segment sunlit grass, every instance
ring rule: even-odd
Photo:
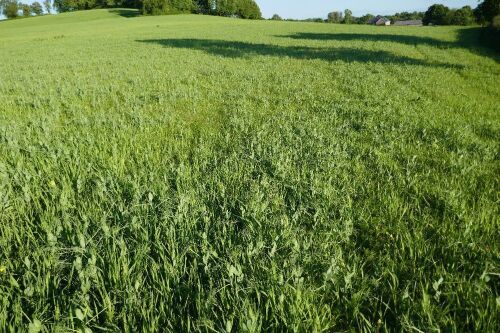
[[[474,43],[476,29],[350,26],[285,22],[249,21],[192,15],[129,18],[102,10],[0,23],[0,331],[89,331],[300,331],[498,331],[499,239],[499,57]]]

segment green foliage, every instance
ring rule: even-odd
[[[38,2],[33,2],[30,7],[31,7],[31,12],[36,15],[42,15],[43,13],[43,9],[42,5]]]
[[[330,23],[341,23],[343,18],[343,16],[342,12],[335,12],[337,11],[328,13],[327,18],[327,22]]]
[[[238,7],[236,14],[239,17],[246,19],[260,19],[262,18],[262,14],[260,9],[256,2],[253,0],[239,0]]]
[[[397,21],[416,20],[422,20],[424,16],[424,14],[426,13],[414,11],[416,12],[405,12],[397,13],[391,16],[390,17],[392,21]]]
[[[31,8],[31,6],[27,4],[21,4],[20,6],[24,17],[30,17],[32,13]]]
[[[282,20],[281,16],[277,15],[279,14],[274,14],[271,19],[271,20],[275,20],[280,21]]]
[[[498,56],[477,44],[478,28],[449,27],[380,29],[372,26],[233,20],[194,15],[124,19],[111,10],[95,10],[0,23],[0,332],[497,332],[498,323],[500,235],[498,215],[500,113],[498,109],[500,64]]]
[[[79,10],[84,9],[84,5],[83,7],[84,2],[79,0],[54,0],[53,6],[57,9],[57,11],[61,13],[75,10]]]
[[[5,8],[8,2],[7,0],[0,0],[0,14],[4,14]]]
[[[500,0],[483,0],[474,11],[475,16],[478,23],[485,25],[490,24],[495,16],[500,15]]]
[[[495,16],[492,20],[492,25],[491,23],[492,28],[500,30],[500,15]]]
[[[197,13],[208,14],[210,13],[213,7],[213,0],[197,0],[196,2],[195,0],[196,7],[196,11]]]
[[[191,12],[196,8],[195,3],[191,0],[142,0],[142,13],[148,15],[176,14],[181,13],[187,13]]]
[[[348,9],[347,8],[344,12],[344,16],[343,23],[348,24],[352,24],[354,20],[354,18],[352,14],[352,11]]]
[[[450,9],[447,7],[443,5],[439,4],[436,4],[429,7],[429,8],[424,15],[423,19],[423,23],[426,25],[446,25],[450,22],[448,21]]]
[[[213,13],[220,16],[225,16],[230,17],[234,16],[247,19],[260,19],[262,16],[260,9],[254,0],[216,0],[213,4]]]
[[[375,16],[371,14],[367,14],[365,15],[360,17],[357,22],[359,23],[357,24],[369,24],[371,21]]]
[[[490,25],[484,28],[483,29],[481,38],[482,38],[483,43],[491,48],[497,52],[500,52],[500,15],[494,17]]]
[[[236,13],[238,9],[239,0],[217,0],[216,2],[214,11],[216,15],[223,16],[231,16],[236,15]]]
[[[249,19],[260,19],[262,16],[260,9],[254,0],[55,0],[54,6],[60,12],[64,12],[97,8],[116,7],[139,8],[142,14],[149,15],[175,14],[182,13],[190,13],[194,12],[198,13],[211,14],[222,16],[234,16]]]
[[[48,14],[51,14],[52,6],[52,0],[44,0],[43,4],[45,9]]]
[[[15,1],[4,2],[4,7],[3,12],[5,16],[9,19],[12,19],[18,17],[19,6],[17,2]]]
[[[475,23],[475,19],[473,11],[471,7],[470,6],[466,6],[462,8],[455,10],[450,10],[449,14],[449,18],[447,20],[449,24],[455,25],[459,25],[463,26],[472,25]]]

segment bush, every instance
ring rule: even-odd
[[[278,14],[274,14],[271,19],[272,20],[276,20],[281,21],[282,19]]]

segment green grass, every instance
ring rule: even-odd
[[[162,331],[292,331],[303,332],[336,331],[494,332],[499,330],[500,234],[499,229],[500,57],[476,44],[478,28],[436,27],[377,27],[241,20],[191,15],[134,18],[131,12],[98,10],[0,23],[0,332],[73,331],[153,332]]]

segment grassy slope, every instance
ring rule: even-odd
[[[475,29],[349,26],[240,20],[200,16],[142,17],[128,18],[101,10],[0,23],[0,331],[41,324],[47,329],[87,328],[117,331],[244,330],[399,330],[498,331],[499,240],[499,58],[474,44]]]

